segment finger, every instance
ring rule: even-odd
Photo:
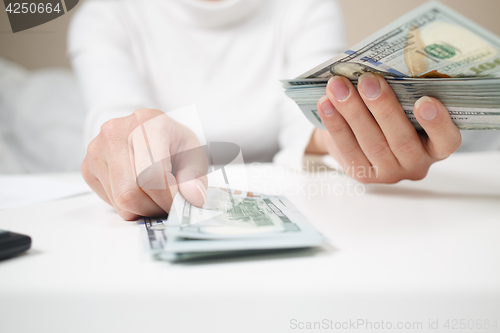
[[[165,114],[163,114],[138,125],[132,132],[130,136],[134,153],[134,163],[137,174],[141,173],[155,163],[167,158],[170,158],[170,153],[171,137],[169,120]]]
[[[375,119],[382,131],[392,152],[395,156],[400,164],[406,169],[413,168],[416,163],[425,163],[428,161],[423,161],[427,155],[425,150],[415,128],[408,119],[401,105],[390,86],[383,77],[369,73],[365,73],[359,78],[358,85],[358,89],[363,100]]]
[[[414,113],[417,120],[425,131],[428,137],[423,143],[430,156],[437,160],[445,159],[459,148],[461,144],[461,135],[459,129],[452,121],[448,111],[444,105],[436,99],[425,96],[417,101],[414,106]]]
[[[154,202],[166,212],[170,212],[173,200],[178,191],[177,186],[177,182],[171,171],[171,167],[168,158],[157,162],[143,171],[137,178],[137,183],[141,190]]]
[[[368,168],[371,166],[370,162],[362,150],[354,134],[346,121],[333,105],[327,96],[323,96],[318,102],[317,108],[321,119],[334,144],[332,145],[326,144],[331,153],[340,157],[339,161],[344,169],[351,177],[355,178],[355,176],[348,171],[354,169],[347,167],[354,165]]]
[[[177,191],[177,183],[172,173],[172,167],[170,159],[170,152],[171,136],[169,118],[164,114],[160,115],[143,123],[142,123],[133,130],[129,138],[132,154],[132,162],[137,173],[137,183],[143,192],[158,206],[166,212],[169,212],[174,198]]]
[[[185,199],[192,204],[198,207],[200,207],[204,205],[206,201],[206,190],[208,183],[207,175],[209,163],[207,156],[203,147],[196,147],[174,155],[176,180],[177,180],[179,190]]]
[[[144,193],[140,189],[134,182],[128,181],[124,181],[123,174],[121,175],[117,174],[119,167],[117,168],[110,168],[116,171],[110,172],[108,181],[102,181],[103,186],[110,197],[114,208],[121,217],[126,220],[135,220],[140,216],[156,216],[165,215],[165,211],[158,206]]]
[[[84,179],[94,192],[103,200],[114,208],[120,216],[126,220],[136,220],[137,215],[124,211],[117,206],[114,201],[112,195],[109,185],[108,169],[102,149],[102,136],[100,135],[89,144],[86,157],[81,166],[81,172]]]
[[[338,161],[340,162],[342,160],[340,152],[336,146],[335,143],[330,134],[327,130],[324,130],[316,129],[319,140],[322,140],[325,147],[328,153]]]
[[[149,150],[150,158],[152,162],[160,159],[164,162],[162,166],[164,172],[161,179],[167,180],[166,184],[170,189],[170,198],[164,195],[162,197],[165,202],[171,203],[177,191],[180,191],[184,198],[195,206],[202,207],[206,200],[206,193],[207,181],[206,176],[208,168],[208,159],[195,134],[188,128],[177,123],[166,115],[162,115],[150,120],[143,124],[142,131],[144,135],[144,142]],[[151,197],[156,201],[157,199],[155,195]],[[148,187],[151,189],[158,189],[155,187]],[[175,180],[172,178],[175,174]],[[156,171],[160,171],[159,167]],[[171,155],[173,151],[175,154]]]
[[[111,205],[119,215],[121,217],[125,220],[128,221],[134,221],[138,219],[140,215],[130,212],[121,208],[115,203],[110,185],[109,180],[109,179],[105,180],[105,182],[103,178],[101,185],[109,198],[111,202]]]
[[[368,182],[371,177],[364,176],[356,172],[360,167],[365,170],[370,170],[375,168],[369,164],[369,162],[363,154],[363,156],[367,161],[365,165],[361,165],[357,164],[355,168],[354,166],[355,164],[351,161],[350,165],[346,163],[344,158],[342,158],[341,154],[334,141],[327,130],[319,130],[321,131],[319,135],[323,138],[326,149],[329,154],[337,161],[338,161],[343,170],[344,173],[352,178],[362,182],[364,181]]]
[[[362,150],[372,165],[381,166],[388,169],[392,169],[399,164],[391,150],[382,131],[351,82],[346,77],[337,76],[329,80],[327,87],[327,95],[329,99],[338,111],[344,118],[351,128]]]
[[[115,206],[114,205],[110,200],[107,193],[101,183],[98,179],[94,177],[94,179],[90,182],[87,181],[87,183],[92,190],[103,200],[111,206]]]
[[[107,168],[105,170],[101,169],[96,173],[96,180],[98,181],[93,183],[95,187],[91,189],[93,189],[98,195],[115,209],[115,210],[123,219],[129,221],[138,219],[138,215],[125,210],[119,207],[115,202],[112,191],[110,185],[109,176]]]
[[[165,210],[159,206],[145,193],[139,188],[131,162],[127,136],[122,133],[129,133],[128,127],[128,123],[122,119],[116,119],[105,124],[106,128],[101,132],[105,149],[104,153],[106,157],[108,169],[107,175],[99,175],[100,180],[115,206],[116,210],[121,210],[135,215],[156,216],[165,214]]]
[[[81,166],[81,173],[84,179],[91,189],[103,200],[107,203],[112,206],[112,204],[107,194],[102,185],[98,179],[93,173],[90,166],[89,167],[88,157],[86,157]]]

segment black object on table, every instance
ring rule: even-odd
[[[0,230],[0,260],[12,257],[18,254],[27,250],[31,247],[31,237],[24,235],[3,230]]]

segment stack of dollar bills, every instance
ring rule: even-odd
[[[193,206],[178,193],[174,199],[170,213],[167,218],[151,218],[145,217],[138,221],[148,251],[158,260],[179,261],[211,257],[228,256],[267,252],[275,250],[305,248],[322,245],[324,237],[314,229],[292,203],[282,196],[272,196],[250,192],[240,191],[221,188],[209,187],[207,191],[207,201],[201,209]]]
[[[436,97],[447,107],[454,122],[460,129],[500,129],[500,38],[438,2],[433,1],[415,9],[345,52],[325,62],[294,79],[282,81],[287,95],[297,103],[305,115],[317,128],[325,129],[317,112],[317,102],[325,93],[325,88],[330,77],[340,75],[347,77],[356,86],[358,77],[367,72],[376,73],[386,77],[387,81],[394,91],[409,119],[416,128],[420,127],[413,114],[413,104],[422,96]]]

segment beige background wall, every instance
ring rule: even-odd
[[[4,6],[0,4],[0,56],[14,61],[28,68],[33,69],[51,66],[59,66],[70,67],[65,53],[66,47],[66,30],[73,11],[55,20],[38,27],[33,28],[27,31],[13,34],[10,28]],[[426,1],[422,0],[339,0],[344,14],[347,30],[349,46],[353,45],[398,17]],[[441,0],[446,4],[500,36],[500,0]]]

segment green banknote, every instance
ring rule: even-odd
[[[172,261],[176,261],[217,256],[230,256],[318,246],[324,242],[323,236],[315,230],[289,200],[282,196],[272,196],[256,193],[223,188],[209,187],[207,191],[207,200],[204,206],[200,208],[193,206],[178,193],[175,198],[168,218],[143,218],[139,221],[147,248],[155,258]]]
[[[461,77],[498,75],[500,71],[500,39],[495,35],[447,7],[438,2],[433,1],[415,9],[353,47],[349,50],[337,56],[301,75],[299,78],[325,78],[334,75],[342,75],[348,77],[357,77],[366,72],[372,72],[381,74],[385,76],[404,77]]]
[[[421,128],[413,114],[413,104],[424,95],[437,98],[447,107],[454,122],[460,129],[500,129],[500,38],[442,4],[432,1],[412,11],[343,53],[310,70],[294,79],[282,81],[287,95],[297,103],[306,117],[318,128],[325,129],[317,112],[316,102],[325,94],[326,81],[332,76],[340,75],[350,78],[355,86],[358,77],[364,73],[371,72],[385,76],[401,104],[409,119],[416,128]]]

